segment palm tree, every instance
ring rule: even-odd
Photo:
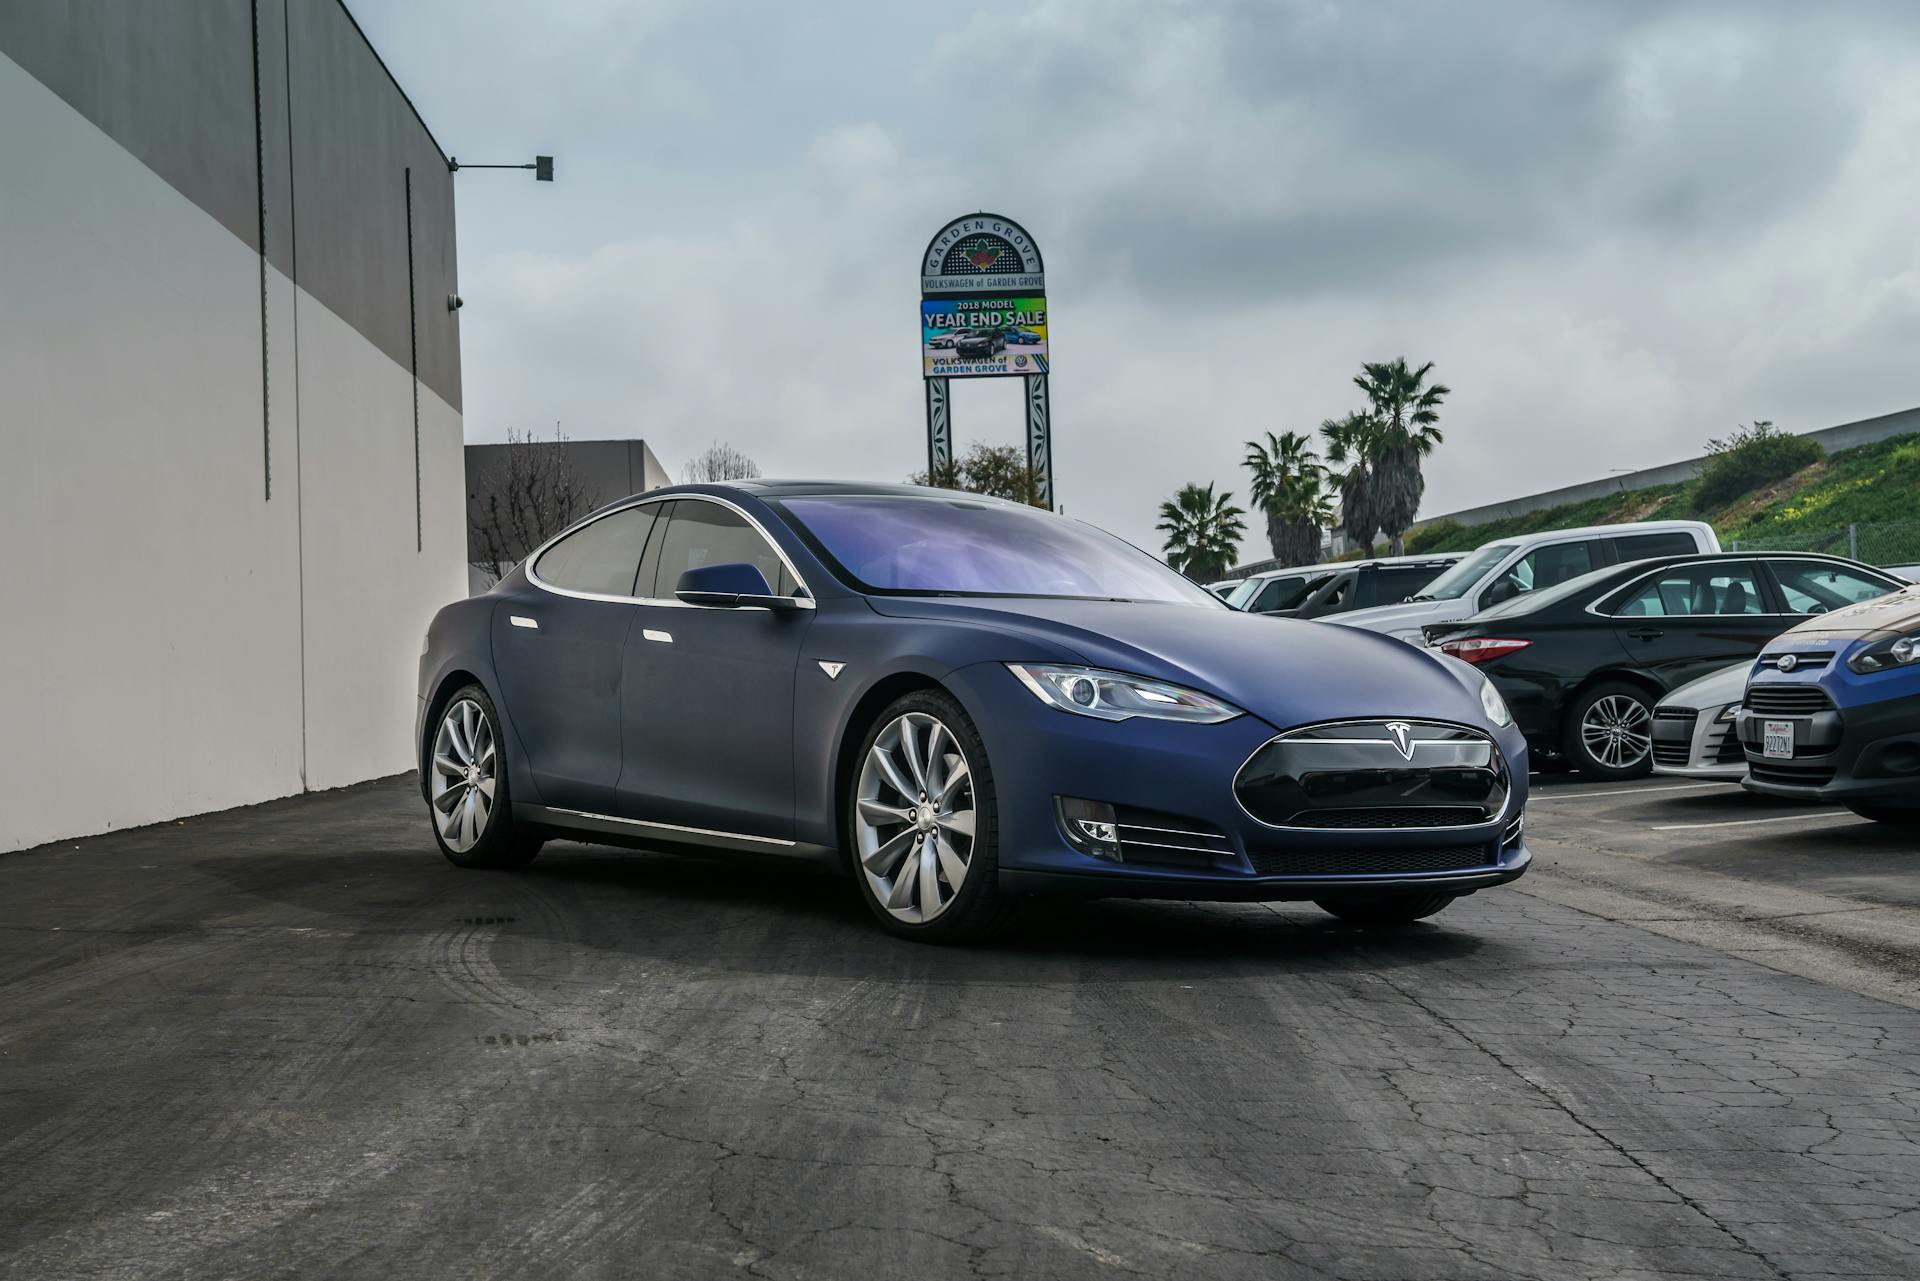
[[[1265,444],[1249,440],[1243,465],[1252,473],[1252,498],[1266,517],[1268,540],[1273,558],[1285,565],[1310,564],[1319,554],[1322,528],[1332,522],[1332,513],[1324,487],[1325,472],[1311,446],[1311,437],[1291,431],[1278,436],[1268,431]]]
[[[1369,400],[1378,435],[1372,459],[1373,501],[1381,530],[1391,538],[1393,555],[1404,554],[1404,533],[1414,520],[1425,489],[1420,460],[1444,439],[1436,424],[1439,406],[1451,389],[1442,384],[1424,385],[1434,363],[1430,361],[1415,370],[1408,369],[1404,356],[1389,362],[1363,363],[1363,374],[1353,379]]]
[[[1374,539],[1381,526],[1375,509],[1372,461],[1375,450],[1376,424],[1368,414],[1355,412],[1343,418],[1323,420],[1321,429],[1328,442],[1327,456],[1339,476],[1340,524],[1350,541],[1364,548],[1367,557],[1374,555]]]
[[[1204,583],[1219,578],[1232,565],[1245,530],[1243,509],[1230,504],[1231,492],[1214,495],[1214,486],[1185,485],[1170,502],[1162,502],[1157,529],[1166,534],[1165,550],[1169,564],[1193,580]]]

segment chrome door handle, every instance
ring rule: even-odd
[[[653,629],[643,629],[643,638],[649,641],[669,644],[673,642],[673,637],[669,632]]]
[[[529,616],[517,615],[510,615],[510,624],[515,627],[538,630],[540,625],[537,620]]]

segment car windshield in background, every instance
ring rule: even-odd
[[[1515,544],[1494,544],[1479,549],[1441,574],[1412,599],[1419,600],[1457,599],[1465,594],[1496,564],[1515,549]]]
[[[1006,503],[961,498],[841,495],[791,498],[773,503],[808,541],[863,590],[878,593],[1033,596],[1137,600],[1226,608],[1215,596],[1129,544],[1076,520]]]
[[[1489,607],[1479,612],[1475,617],[1479,619],[1499,618],[1528,613],[1547,607],[1583,591],[1591,590],[1595,583],[1612,575],[1617,565],[1589,572],[1542,589],[1525,593]]]
[[[1248,601],[1264,586],[1266,579],[1248,579],[1232,588],[1225,598],[1226,603],[1237,609],[1243,609]]]

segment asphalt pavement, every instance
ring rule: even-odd
[[[903,944],[875,930],[845,884],[795,867],[556,844],[523,874],[460,872],[438,857],[408,779],[0,856],[0,1275],[23,1277],[800,1277],[1911,1278],[1920,1275],[1920,836],[1661,778],[1630,786],[1545,785],[1529,819],[1537,870],[1398,935],[1354,931],[1307,906],[1041,903],[993,946],[957,950]]]

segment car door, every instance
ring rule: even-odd
[[[600,813],[612,802],[622,763],[621,698],[628,630],[635,619],[634,578],[655,519],[655,507],[647,505],[620,509],[580,527],[546,549],[529,566],[525,584],[498,604],[492,624],[494,661],[507,716],[516,735],[543,805]]]
[[[1681,562],[1633,580],[1602,608],[1611,615],[1616,638],[1630,661],[1670,690],[1735,662],[1752,660],[1772,637],[1796,621],[1781,615],[1754,559]]]
[[[1581,539],[1540,545],[1529,551],[1503,570],[1480,595],[1478,609],[1485,609],[1510,599],[1549,587],[1586,573],[1601,566],[1601,544],[1599,539]]]
[[[794,680],[802,642],[815,614],[812,609],[722,608],[678,603],[673,594],[681,573],[698,566],[746,562],[760,567],[775,595],[792,596],[802,587],[786,559],[741,510],[719,500],[685,497],[677,500],[652,541],[640,574],[643,600],[626,641],[619,816],[713,833],[779,840],[792,839],[794,809]]]

